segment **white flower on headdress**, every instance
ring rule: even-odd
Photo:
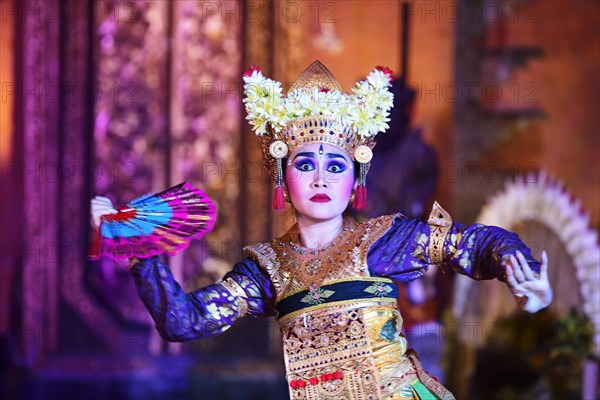
[[[390,111],[393,106],[393,93],[388,90],[379,90],[378,94],[380,98],[380,103],[377,105],[380,107],[385,111]]]
[[[245,73],[243,79],[245,83],[244,88],[245,97],[243,101],[247,112],[247,117],[257,135],[264,135],[267,131],[267,124],[271,125],[276,131],[280,131],[282,126],[288,123],[288,117],[284,110],[284,106],[282,96],[282,90],[280,82],[265,78],[257,67],[251,67],[253,68]]]
[[[390,128],[388,122],[391,120],[383,115],[384,114],[379,113],[374,116],[371,120],[372,127],[370,131],[371,135],[375,135],[379,132],[387,131],[386,130]]]
[[[251,117],[250,113],[247,118],[253,127],[252,129],[254,130],[257,135],[261,136],[267,132],[266,128],[267,120],[266,118],[252,115]]]
[[[367,81],[372,87],[377,89],[391,87],[391,80],[389,75],[385,73],[381,70],[375,70],[371,72],[367,78]]]
[[[301,108],[300,102],[298,98],[290,98],[290,95],[288,95],[288,99],[285,103],[285,111],[290,121],[304,116],[304,110],[302,106]]]
[[[326,106],[327,110],[327,115],[338,115],[340,108],[346,104],[346,99],[347,99],[345,95],[339,91],[335,90],[336,91],[319,92],[320,96],[322,99],[322,103]]]
[[[342,124],[348,126],[362,136],[372,136],[389,128],[389,112],[393,104],[393,95],[389,90],[392,72],[388,68],[379,67],[369,74],[366,80],[358,82],[352,90],[352,94],[347,94],[325,87],[303,88],[292,91],[287,96],[283,97],[280,83],[264,77],[258,67],[253,67],[244,73],[244,102],[247,113],[247,117],[257,135],[263,135],[267,130],[267,123],[278,133],[292,121],[298,118],[311,115],[322,115],[335,118]]]
[[[351,123],[351,119],[353,111],[354,113],[354,108],[347,102],[343,102],[338,109],[337,115],[340,121],[343,125],[350,125]]]
[[[251,71],[249,71],[244,74],[243,79],[245,83],[259,83],[263,80],[265,79],[265,78],[260,70],[261,69],[254,69]]]

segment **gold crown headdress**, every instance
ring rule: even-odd
[[[254,66],[244,73],[244,101],[248,119],[255,132],[262,140],[263,157],[266,169],[276,181],[275,195],[273,202],[273,209],[283,208],[283,184],[282,159],[299,147],[308,143],[320,142],[329,143],[342,149],[355,161],[360,163],[359,181],[353,206],[359,210],[366,206],[366,171],[372,156],[375,135],[388,129],[389,113],[393,103],[393,95],[390,90],[393,73],[388,68],[378,67],[368,75],[366,80],[358,82],[350,94],[344,93],[339,84],[325,66],[316,60],[305,70],[291,87],[285,97],[282,93],[281,83],[264,77],[258,67]]]

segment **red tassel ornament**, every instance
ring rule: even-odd
[[[355,193],[355,198],[352,207],[357,210],[366,210],[367,200],[366,175],[366,163],[361,163],[360,166],[359,176],[358,183]]]
[[[288,150],[287,146],[283,141],[279,140],[275,140],[269,147],[269,151],[271,155],[275,158],[276,164],[275,189],[272,204],[272,210],[279,210],[284,209],[285,197],[284,199],[283,176],[282,160],[287,154]]]
[[[366,207],[366,203],[367,191],[366,186],[362,185],[358,185],[356,189],[355,198],[353,204],[353,208],[357,210],[364,210]]]
[[[366,209],[367,207],[367,187],[364,185],[359,187],[360,196],[362,205],[362,209]]]
[[[284,208],[284,191],[283,187],[279,186],[275,186],[274,193],[272,203],[272,209],[276,210],[280,210]]]

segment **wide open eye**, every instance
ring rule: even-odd
[[[299,159],[294,163],[294,167],[298,170],[304,172],[311,171],[315,169],[315,167],[313,161],[309,159]]]
[[[344,163],[337,161],[333,161],[328,164],[326,168],[327,171],[333,173],[340,173],[344,172],[347,168],[347,167]]]

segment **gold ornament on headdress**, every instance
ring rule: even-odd
[[[244,73],[244,101],[248,119],[255,133],[261,137],[264,163],[267,170],[275,180],[277,188],[282,186],[282,159],[299,147],[309,143],[328,143],[338,147],[344,151],[354,160],[361,163],[359,185],[365,186],[366,168],[372,157],[372,150],[375,135],[388,129],[389,113],[393,103],[393,95],[390,91],[392,76],[390,69],[378,67],[368,75],[366,80],[358,82],[350,94],[344,93],[339,84],[326,67],[316,60],[303,72],[284,97],[282,90],[281,83],[264,77],[258,67],[253,67]]]

